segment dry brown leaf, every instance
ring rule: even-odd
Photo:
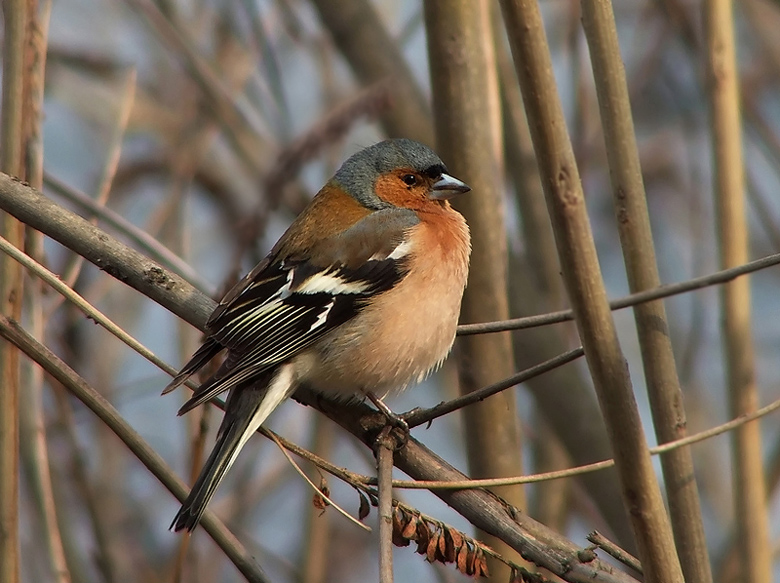
[[[421,519],[417,523],[416,539],[418,544],[417,549],[417,553],[421,554],[425,553],[431,536],[431,532],[429,527],[425,520]]]
[[[476,553],[476,557],[474,565],[474,576],[490,577],[486,558],[484,554],[481,549],[477,549]]]
[[[419,518],[413,515],[409,519],[402,531],[401,535],[404,539],[409,540],[416,540],[417,524]]]
[[[465,574],[468,574],[467,569],[467,565],[469,550],[467,545],[462,545],[457,553],[456,562],[456,566],[459,571]]]
[[[445,528],[443,532],[444,534],[443,538],[445,542],[444,549],[442,553],[443,557],[443,561],[446,563],[451,563],[455,561],[457,548],[456,550],[454,543],[453,534],[454,529]]]
[[[464,544],[464,536],[459,530],[455,529],[450,529],[450,534],[452,539],[452,543],[456,551],[460,549]]]
[[[426,553],[426,559],[431,563],[435,562],[436,560],[437,549],[438,547],[439,533],[434,533],[431,537],[427,546]]]
[[[313,495],[312,502],[314,507],[319,510],[324,512],[329,505],[329,502],[324,498],[322,494],[318,492]]]
[[[437,552],[436,557],[440,562],[446,563],[447,540],[446,539],[446,529],[443,529],[438,538]]]

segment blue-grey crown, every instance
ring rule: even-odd
[[[334,177],[341,186],[368,208],[381,209],[391,206],[376,195],[374,187],[377,179],[380,175],[400,167],[409,167],[418,172],[424,173],[433,169],[439,173],[446,171],[442,161],[432,149],[418,142],[404,138],[382,141],[358,152],[345,161]]]

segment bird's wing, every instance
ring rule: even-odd
[[[314,249],[308,250],[305,258],[293,254],[270,257],[254,269],[225,296],[207,323],[207,339],[166,390],[172,390],[224,348],[228,348],[228,356],[218,371],[200,386],[180,410],[182,414],[228,389],[251,382],[262,372],[294,356],[325,334],[357,315],[373,297],[396,286],[406,276],[410,249],[408,237],[410,228],[418,220],[414,214],[389,209],[373,213],[339,235],[325,239]]]

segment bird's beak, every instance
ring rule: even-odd
[[[468,185],[450,175],[443,173],[439,179],[433,184],[432,191],[428,197],[434,200],[447,200],[456,195],[470,191],[471,189]]]

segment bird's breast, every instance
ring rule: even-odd
[[[392,289],[376,296],[355,318],[336,329],[299,357],[305,371],[304,380],[314,388],[326,393],[347,395],[368,391],[381,395],[422,379],[445,359],[454,341],[463,291],[467,280],[470,246],[468,229],[461,215],[451,210],[444,216],[424,219],[411,235],[412,251],[407,276]]]

